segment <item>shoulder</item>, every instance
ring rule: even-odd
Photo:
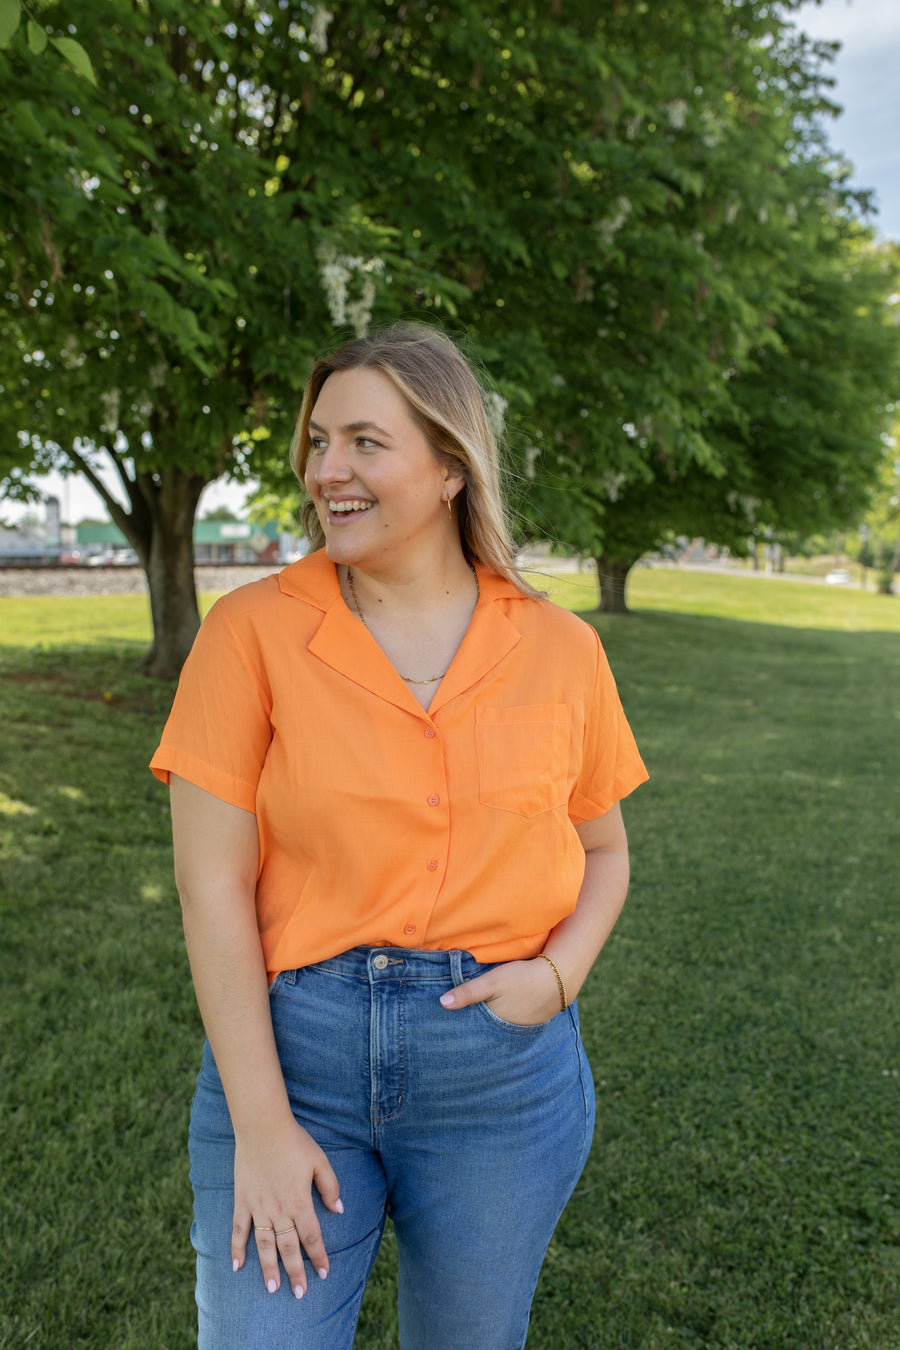
[[[305,609],[314,626],[321,620],[322,614],[340,594],[334,567],[322,551],[318,551],[263,579],[241,586],[221,597],[210,612],[210,617],[217,612],[237,627],[257,628],[289,621],[296,622]]]
[[[533,639],[563,650],[570,657],[581,657],[595,663],[601,643],[596,630],[577,615],[545,598],[535,598],[519,594],[514,598],[505,598],[504,605],[507,616],[521,632],[524,638]]]

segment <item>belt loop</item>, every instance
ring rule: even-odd
[[[464,979],[462,967],[462,959],[464,954],[461,949],[451,949],[449,953],[450,973],[454,988],[463,983]]]

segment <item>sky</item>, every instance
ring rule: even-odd
[[[880,237],[900,241],[900,48],[900,0],[825,0],[820,4],[807,3],[795,16],[797,26],[816,38],[841,41],[842,47],[830,71],[837,81],[831,98],[844,108],[839,118],[827,122],[828,139],[834,149],[843,153],[854,165],[853,185],[874,190],[879,213],[873,220]]]
[[[832,101],[842,106],[841,116],[827,121],[827,136],[833,149],[843,154],[853,165],[852,185],[873,190],[878,213],[872,220],[880,237],[900,241],[900,0],[824,0],[818,5],[811,0],[794,15],[795,24],[815,38],[838,41],[843,45],[830,69],[837,83],[831,93]],[[87,516],[106,517],[106,508],[91,487],[80,477],[65,480],[52,474],[42,481],[43,489],[60,497],[62,520],[71,524]],[[223,505],[239,511],[246,497],[246,489],[220,481],[208,486],[201,500],[200,513]],[[23,513],[12,506],[0,507],[0,521],[14,522]]]

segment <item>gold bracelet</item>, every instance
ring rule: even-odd
[[[555,975],[560,997],[561,1011],[564,1011],[568,1005],[568,1001],[565,986],[559,970],[556,964],[549,955],[544,952],[538,953],[551,967]]]

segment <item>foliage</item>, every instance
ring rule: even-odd
[[[640,569],[634,577],[635,620],[599,625],[652,778],[625,806],[634,860],[632,893],[617,931],[579,1003],[598,1094],[598,1129],[590,1164],[558,1229],[538,1288],[529,1350],[615,1350],[624,1346],[680,1350],[886,1350],[900,1343],[897,1189],[897,921],[883,890],[897,860],[895,695],[900,606],[879,596],[792,583]],[[0,1345],[185,1350],[194,1343],[185,1122],[201,1035],[179,930],[166,795],[145,770],[171,691],[131,669],[150,628],[142,596],[97,600],[0,600],[0,872],[4,933],[0,1048],[4,1112]],[[388,1240],[364,1305],[359,1347],[395,1347],[393,1246]],[[97,1255],[99,1214],[109,1251]]]
[[[150,663],[159,674],[176,670],[196,627],[189,530],[203,484],[219,474],[263,476],[267,493],[294,493],[285,465],[289,429],[303,375],[322,338],[402,315],[427,316],[467,338],[509,411],[514,479],[530,529],[594,555],[609,547],[620,500],[656,485],[639,552],[672,522],[664,496],[669,484],[743,474],[749,421],[766,402],[776,360],[792,361],[786,333],[804,274],[831,230],[837,272],[861,205],[842,186],[843,170],[810,153],[809,117],[825,105],[820,46],[794,39],[781,16],[797,6],[752,0],[660,0],[650,25],[640,0],[551,4],[513,0],[494,18],[473,0],[282,5],[270,0],[209,0],[185,9],[170,0],[72,0],[40,6],[40,26],[79,33],[94,56],[98,86],[35,59],[21,30],[1,55],[0,149],[13,168],[0,199],[7,248],[0,315],[1,472],[63,464],[83,470],[99,488],[148,571],[157,639]],[[124,511],[96,476],[100,461],[113,462],[129,504]],[[815,375],[829,381],[831,357],[820,356]],[[748,382],[745,407],[733,375]]]
[[[814,116],[823,112],[820,49],[785,34],[765,50],[749,41],[725,68],[730,96],[713,138],[694,133],[702,166],[680,226],[680,241],[695,248],[695,268],[657,279],[655,294],[668,300],[680,279],[686,301],[674,322],[678,340],[692,353],[694,381],[681,386],[680,435],[665,427],[648,398],[653,380],[641,379],[617,417],[620,444],[627,437],[631,453],[598,476],[591,449],[557,455],[548,488],[582,498],[581,510],[553,514],[562,543],[599,559],[601,587],[617,581],[623,596],[626,571],[641,555],[677,535],[699,536],[745,553],[755,542],[856,523],[865,510],[883,451],[881,442],[900,365],[900,332],[891,306],[899,283],[895,248],[875,249],[859,218],[866,199],[846,188],[847,166],[828,154]],[[662,303],[645,329],[653,332],[655,377],[668,369],[685,374],[684,358],[667,360],[666,331],[672,315]],[[635,255],[644,257],[632,215],[620,229],[624,274]],[[591,433],[604,415],[586,402]],[[651,217],[644,227],[661,231]],[[622,294],[635,292],[625,279]]]
[[[35,20],[19,0],[0,0],[0,47],[6,46],[16,36],[25,17],[25,34],[29,51],[34,58],[42,57],[46,51],[56,52],[74,71],[95,86],[96,80],[89,55],[81,44],[70,36],[59,35]]]

